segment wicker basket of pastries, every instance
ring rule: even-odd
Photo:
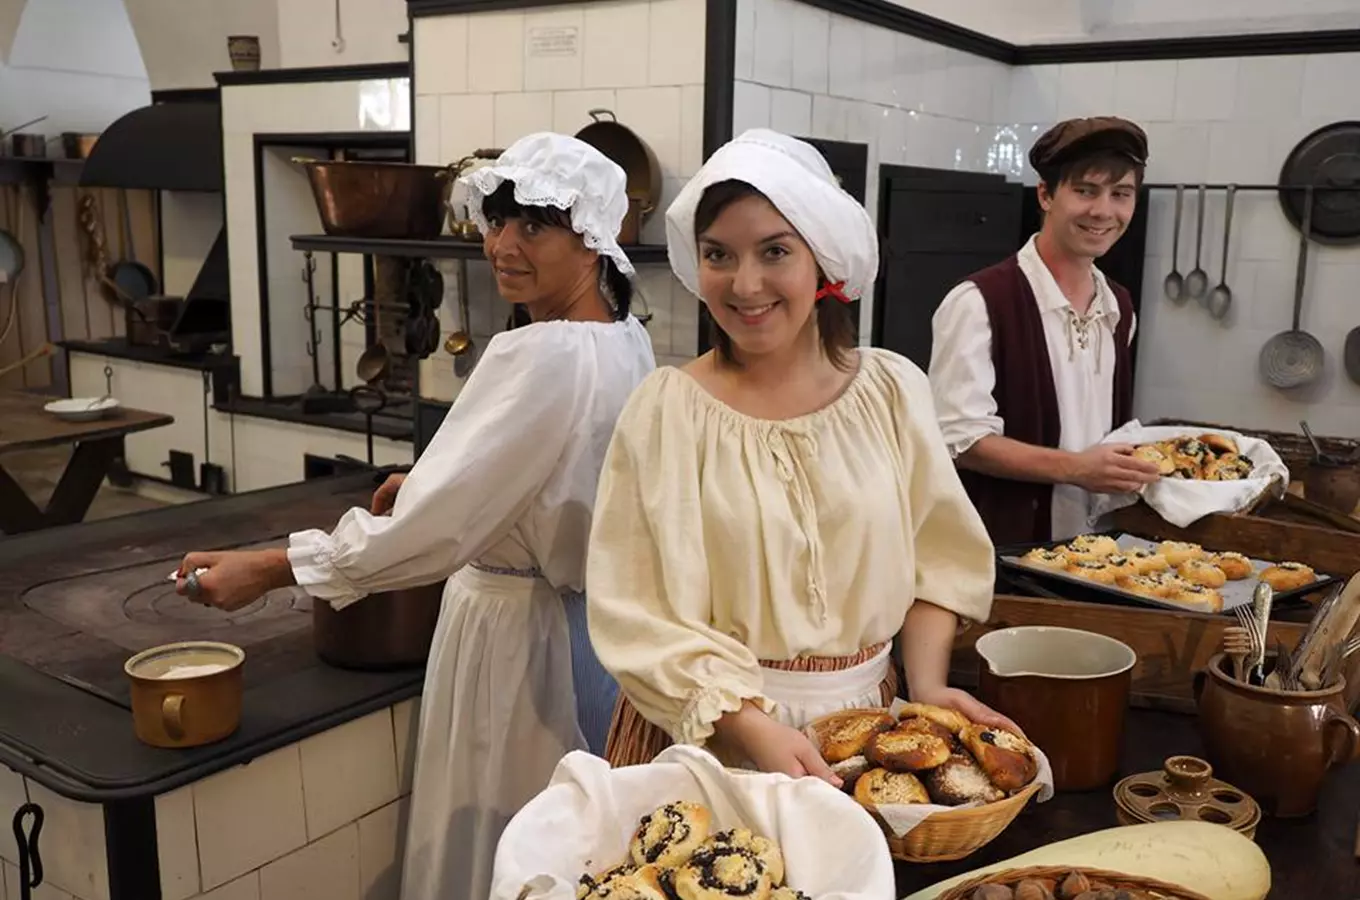
[[[1153,879],[1088,868],[1052,867],[1028,867],[989,873],[958,885],[939,896],[936,900],[1209,900],[1204,896],[1182,887]]]
[[[1228,435],[1215,433],[1205,433],[1197,435],[1186,435],[1164,440],[1140,444],[1134,449],[1134,456],[1142,460],[1155,463],[1163,477],[1207,481],[1233,481],[1251,478],[1255,465],[1250,458],[1240,453],[1236,441]]]
[[[808,732],[831,767],[844,782],[843,788],[871,813],[883,829],[894,858],[915,862],[949,861],[964,858],[997,837],[1044,786],[1040,776],[1042,754],[1021,736],[973,723],[954,710],[913,703],[897,703],[893,709],[853,709],[822,717],[808,725]]]

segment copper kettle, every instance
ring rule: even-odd
[[[338,611],[322,599],[313,602],[313,635],[316,652],[323,661],[338,668],[368,670],[396,669],[423,666],[427,659],[440,612],[445,580],[428,585],[372,594]]]

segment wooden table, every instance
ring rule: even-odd
[[[1330,773],[1315,814],[1301,819],[1263,819],[1255,839],[1273,868],[1271,898],[1360,898],[1360,861],[1354,858],[1353,849],[1360,810],[1360,761]],[[1060,793],[1045,804],[1031,804],[996,840],[964,860],[950,863],[922,864],[897,863],[898,896],[905,896],[942,880],[1023,853],[1043,845],[1118,825],[1111,788],[1079,793]],[[1178,754],[1203,754],[1194,716],[1132,708],[1126,723],[1120,776],[1158,770],[1167,757]]]
[[[98,419],[87,422],[67,422],[45,411],[42,407],[55,398],[26,392],[0,391],[0,454],[71,444],[75,449],[45,509],[38,507],[0,463],[0,533],[13,534],[82,521],[113,462],[122,452],[123,438],[129,434],[169,425],[175,420],[169,415],[123,407]]]

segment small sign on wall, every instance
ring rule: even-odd
[[[579,29],[575,26],[543,26],[530,28],[527,35],[528,47],[528,55],[532,58],[552,58],[575,57],[579,51]]]

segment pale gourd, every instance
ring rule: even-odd
[[[1225,826],[1191,821],[1170,821],[1106,829],[1055,843],[939,883],[909,896],[904,900],[933,900],[955,885],[990,872],[1033,866],[1067,866],[1099,869],[1151,878],[1185,887],[1214,900],[1264,900],[1271,888],[1270,866],[1256,843]]]

